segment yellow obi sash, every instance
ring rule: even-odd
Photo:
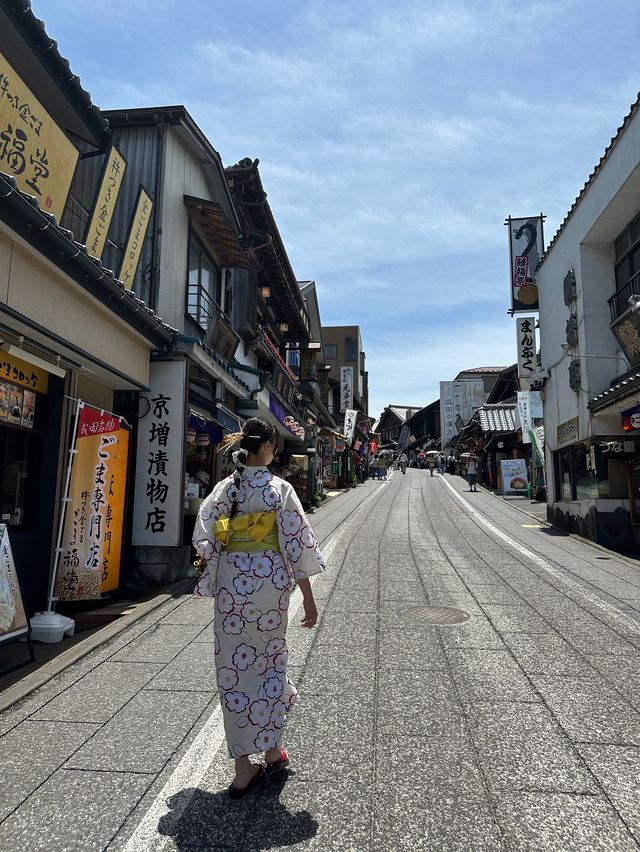
[[[222,542],[224,550],[234,552],[254,552],[268,549],[280,552],[280,548],[276,526],[276,515],[275,511],[238,515],[233,518],[223,517],[213,523],[214,536],[217,540]]]

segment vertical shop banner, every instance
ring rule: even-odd
[[[0,642],[29,633],[29,625],[22,598],[20,586],[12,552],[7,524],[0,524]]]
[[[79,408],[71,462],[66,508],[61,518],[62,530],[56,563],[55,597],[62,600],[84,600],[100,598],[102,592],[118,588],[121,557],[129,437],[118,416],[79,402]]]
[[[145,238],[153,208],[153,201],[143,187],[140,186],[136,207],[131,222],[119,272],[118,279],[128,288],[132,288],[141,256]]]
[[[346,438],[347,443],[349,446],[352,444],[355,432],[357,412],[352,409],[346,409],[345,412],[343,432]]]
[[[90,255],[98,259],[102,257],[110,226],[112,220],[127,164],[124,158],[113,144],[107,155],[105,166],[94,207],[92,216],[88,226],[84,242]]]
[[[79,152],[21,79],[4,55],[0,52],[0,171],[12,175],[16,180],[19,189],[36,198],[40,207],[60,220],[62,216],[78,159]]]
[[[526,494],[528,490],[528,479],[526,459],[505,459],[500,461],[503,481],[503,494],[511,493]]]
[[[518,377],[527,379],[538,370],[536,351],[536,344],[535,321],[535,317],[521,317],[516,320]]]
[[[511,311],[516,312],[538,310],[538,291],[535,275],[538,263],[544,252],[543,223],[543,216],[515,219],[509,217],[506,224],[509,230],[511,295]]]
[[[186,361],[181,361],[151,362],[149,377],[150,391],[140,396],[141,414],[138,425],[138,432],[133,531],[133,544],[137,546],[176,546],[182,544],[182,505],[184,486],[183,473],[185,449],[186,394]]]
[[[342,366],[340,373],[340,410],[345,411],[352,408],[353,404],[353,368]]]
[[[517,408],[521,431],[522,431],[522,441],[524,445],[530,443],[530,431],[532,428],[532,419],[530,397],[529,391],[517,391]]]
[[[441,426],[442,444],[443,448],[447,446],[452,438],[457,434],[455,423],[454,408],[453,382],[449,381],[445,382],[440,382],[440,406]]]

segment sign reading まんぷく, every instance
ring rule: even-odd
[[[4,55],[0,51],[0,172],[11,175],[16,179],[19,189],[32,196],[36,197],[41,208],[61,219],[78,159],[79,152],[22,80]]]

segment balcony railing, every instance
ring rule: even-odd
[[[613,323],[630,307],[628,299],[632,294],[636,294],[640,295],[640,271],[629,279],[629,281],[608,300],[611,313],[611,323]]]
[[[204,287],[198,284],[188,284],[187,291],[187,313],[205,332],[209,329],[220,315],[224,316],[221,308]]]

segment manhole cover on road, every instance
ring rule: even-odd
[[[458,624],[467,621],[470,617],[469,613],[455,608],[423,606],[412,606],[400,611],[401,613],[407,615],[417,620],[423,621],[429,624],[440,625]]]

